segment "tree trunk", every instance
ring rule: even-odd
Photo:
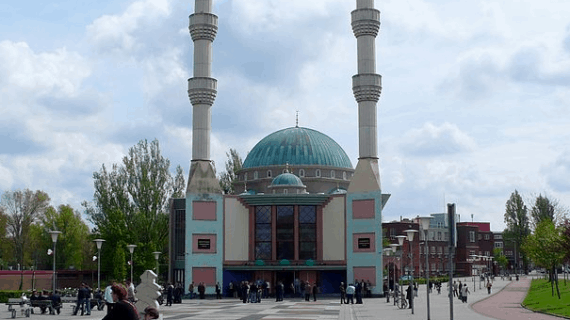
[[[561,298],[559,289],[558,280],[558,273],[556,267],[555,268],[555,279],[556,287],[558,298],[559,299]]]

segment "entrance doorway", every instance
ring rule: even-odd
[[[294,290],[292,289],[292,285],[294,282],[294,271],[277,271],[275,274],[275,279],[274,283],[277,284],[280,280],[283,284],[284,288],[284,295],[288,297],[293,297],[294,295]]]

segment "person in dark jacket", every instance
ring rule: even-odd
[[[167,301],[166,306],[172,306],[173,300],[173,294],[174,288],[172,284],[168,283],[167,286]]]
[[[312,290],[313,297],[313,301],[317,301],[317,297],[318,289],[316,281],[313,285]]]
[[[138,312],[136,308],[132,303],[127,300],[127,290],[121,285],[113,285],[112,290],[112,295],[115,302],[114,306],[110,313],[105,316],[102,320],[139,320]]]

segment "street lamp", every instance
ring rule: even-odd
[[[59,234],[63,233],[60,231],[49,231],[49,233],[51,236],[53,244],[53,291],[51,291],[55,293],[56,287],[56,245]]]
[[[396,266],[394,262],[393,264],[393,272],[392,283],[394,294],[394,305],[396,305],[396,296],[400,297],[399,296],[399,292],[396,292],[396,286],[397,282],[396,275]],[[395,255],[395,253],[400,245],[398,244],[390,244],[392,251]],[[401,260],[402,259],[398,258],[400,261],[400,271],[401,269]]]
[[[99,291],[101,289],[100,282],[100,258],[101,248],[104,241],[107,241],[103,239],[96,239],[94,240],[93,240],[96,244],[98,251],[98,287]]]
[[[414,234],[419,231],[413,229],[403,230],[407,234],[407,238],[409,246],[409,254],[411,269],[408,289],[410,292],[410,299],[411,313],[414,314],[414,302],[413,304],[414,292],[413,286],[414,278],[414,274],[413,253],[411,243],[412,243],[414,236]]]
[[[156,269],[157,279],[158,281],[159,267],[159,257],[161,253],[161,252],[156,251],[154,252],[153,252],[156,262]]]
[[[424,217],[418,217],[419,222],[421,227],[424,232],[425,236],[424,243],[425,241],[425,251],[424,249],[426,267],[425,265],[426,281],[426,285],[427,305],[427,320],[430,320],[430,301],[429,290],[430,286],[429,279],[429,257],[428,236],[428,232],[431,220],[434,217],[428,216]]]
[[[133,258],[133,254],[134,250],[137,246],[138,245],[129,244],[131,245],[127,245],[127,249],[128,248],[131,255],[130,263],[131,265],[131,275],[130,280],[132,284],[133,282],[133,265],[134,263]]]
[[[403,260],[403,253],[404,249],[403,245],[404,241],[407,237],[403,235],[399,235],[395,237],[398,239],[398,244],[401,248],[401,252],[400,269],[400,273],[404,274],[403,273],[403,266],[402,268]],[[398,279],[400,283],[401,277],[401,276]],[[400,284],[400,290],[401,288],[401,282]]]
[[[384,293],[386,297],[386,302],[388,303],[390,302],[389,295],[390,274],[390,264],[388,259],[385,260],[388,261],[387,267],[388,265],[388,272],[387,281],[386,290]],[[383,255],[387,257],[389,257],[392,250],[391,248],[384,248],[383,251]]]

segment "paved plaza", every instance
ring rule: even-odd
[[[364,299],[364,305],[341,305],[336,297],[324,297],[315,302],[306,302],[301,299],[286,299],[282,302],[276,302],[271,298],[255,304],[248,303],[244,304],[236,299],[225,298],[221,300],[210,299],[202,300],[185,300],[180,304],[176,304],[171,307],[161,306],[160,310],[163,319],[176,320],[199,320],[203,319],[232,320],[236,319],[253,320],[303,319],[307,320],[320,319],[358,320],[371,319],[427,319],[427,310],[425,286],[420,286],[419,294],[415,301],[414,315],[410,309],[399,309],[391,302],[387,303],[385,298],[376,298]],[[473,282],[473,278],[459,278],[463,282],[468,282],[471,293],[468,298],[468,303],[463,303],[456,298],[453,299],[454,319],[482,320],[487,319],[561,319],[532,312],[520,307],[520,303],[524,298],[531,279],[522,277],[520,281],[509,281],[498,278],[494,282],[492,295],[488,295],[483,283]],[[442,287],[442,294],[438,295],[436,291],[430,295],[430,318],[435,320],[450,319],[449,299],[444,291],[447,287]],[[30,319],[68,319],[89,320],[102,319],[107,311],[92,311],[91,316],[71,316],[71,305],[66,304],[60,315],[45,315],[33,314]],[[11,315],[5,310],[0,314],[0,318],[6,319]]]

